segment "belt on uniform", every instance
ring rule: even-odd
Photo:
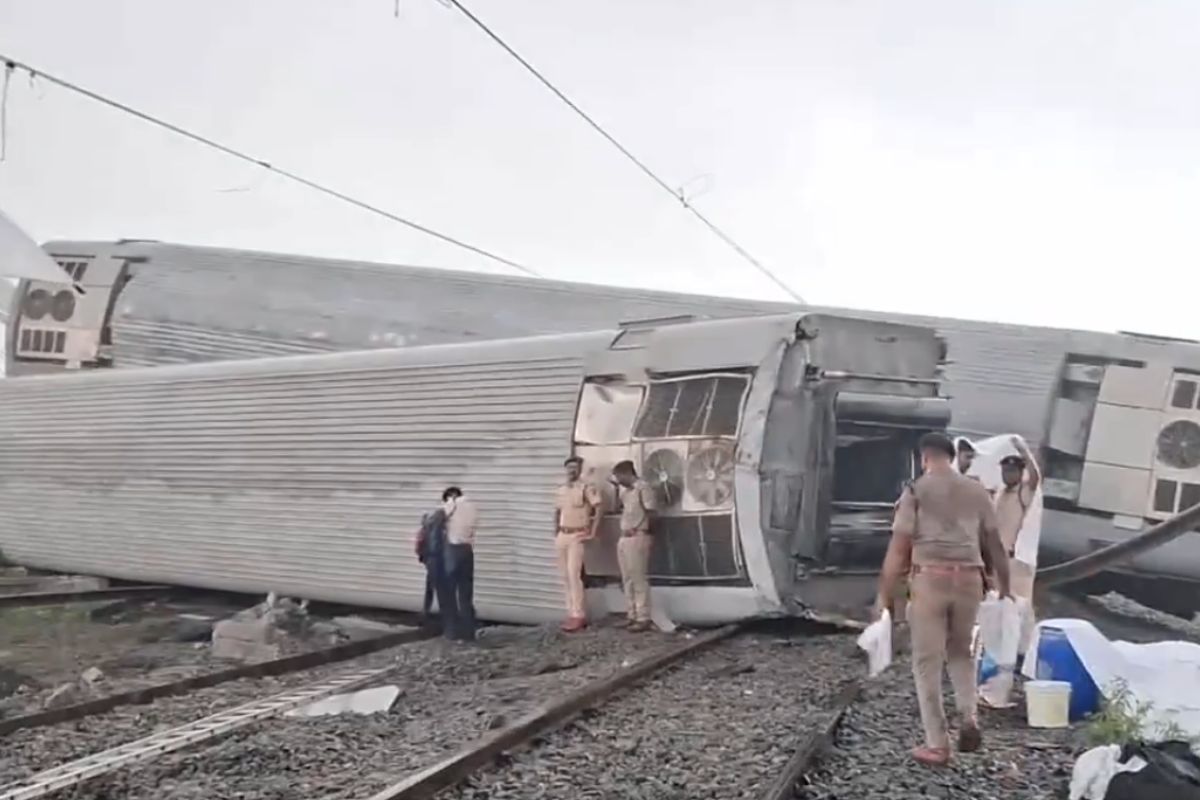
[[[922,572],[937,574],[950,575],[976,573],[982,572],[983,568],[978,565],[951,563],[934,564],[920,565],[916,564],[912,565],[912,573],[915,574]]]
[[[559,527],[557,532],[566,534],[579,533],[589,530],[585,525],[584,527]]]

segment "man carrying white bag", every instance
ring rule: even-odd
[[[977,644],[981,647],[979,676],[980,698],[985,705],[998,708],[1009,706],[1014,671],[1032,636],[1036,620],[1033,604],[1034,575],[1037,567],[1043,505],[1040,469],[1030,449],[1019,435],[1003,435],[971,443],[976,454],[966,475],[980,481],[993,495],[999,532],[1009,564],[1011,591],[1016,601],[1002,601],[990,595],[980,608]]]

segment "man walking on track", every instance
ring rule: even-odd
[[[651,530],[652,515],[655,507],[655,498],[650,488],[637,476],[633,463],[627,460],[614,465],[613,475],[620,489],[621,514],[620,519],[620,536],[617,546],[618,561],[627,605],[628,629],[635,632],[643,632],[650,629],[650,590],[648,571],[652,543]]]
[[[557,488],[555,499],[555,547],[565,594],[567,615],[561,630],[570,633],[582,630],[586,627],[585,594],[582,576],[586,541],[595,537],[601,520],[601,498],[598,490],[581,479],[583,460],[576,455],[565,460],[566,482]]]
[[[964,476],[956,469],[954,443],[942,433],[930,433],[919,442],[923,475],[904,490],[896,510],[890,545],[881,572],[877,604],[879,610],[886,608],[897,583],[906,571],[911,571],[911,595],[907,615],[912,637],[912,666],[926,744],[913,750],[914,759],[929,765],[946,765],[950,759],[950,742],[942,695],[943,668],[949,672],[961,721],[957,748],[964,753],[977,750],[983,744],[977,721],[976,669],[971,654],[971,636],[984,590],[984,571],[989,568],[996,574],[1000,596],[1009,596],[1008,562],[1001,543],[991,499],[981,484]]]

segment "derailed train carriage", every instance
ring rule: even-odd
[[[870,597],[869,579],[882,559],[892,501],[913,472],[916,437],[949,421],[948,404],[937,392],[943,345],[929,328],[799,312],[755,318],[645,323],[599,332],[425,347],[24,378],[0,382],[0,549],[9,559],[31,566],[243,592],[276,592],[308,598],[411,610],[420,608],[425,577],[412,552],[410,531],[448,483],[461,485],[481,505],[483,521],[477,544],[476,595],[479,615],[494,620],[541,622],[560,616],[561,597],[552,544],[552,498],[564,458],[574,451],[585,458],[588,478],[607,489],[607,471],[615,461],[631,457],[658,494],[662,514],[650,564],[656,602],[672,619],[694,625],[804,610],[860,608]],[[586,559],[591,612],[622,609],[614,558],[615,519],[608,516]]]

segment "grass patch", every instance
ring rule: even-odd
[[[1101,710],[1091,718],[1086,729],[1086,737],[1092,746],[1137,744],[1146,741],[1182,741],[1195,745],[1200,744],[1200,737],[1190,736],[1174,721],[1149,723],[1154,707],[1152,702],[1136,702],[1125,680],[1115,680],[1102,703]]]

